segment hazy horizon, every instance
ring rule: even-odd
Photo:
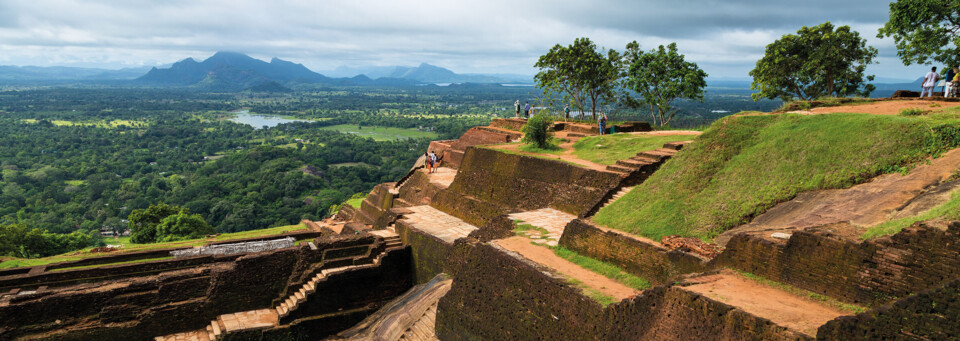
[[[603,1],[587,3],[572,1],[491,1],[480,3],[437,1],[400,2],[390,1],[287,1],[269,5],[251,0],[225,1],[171,1],[145,4],[111,0],[41,0],[29,2],[0,2],[0,65],[93,67],[113,69],[167,65],[186,58],[202,60],[219,51],[236,51],[267,62],[273,57],[295,62],[321,73],[342,67],[415,66],[425,62],[461,73],[533,75],[536,59],[555,44],[570,44],[576,37],[589,37],[602,47],[622,50],[627,41],[638,40],[644,50],[677,41],[680,51],[706,71],[714,79],[745,79],[766,46],[784,34],[794,33],[801,27],[830,21],[837,25],[850,25],[879,50],[878,64],[870,65],[867,72],[881,78],[907,80],[918,78],[930,67],[925,65],[904,66],[897,56],[892,39],[877,39],[876,32],[888,18],[888,4],[865,0],[839,2],[820,0],[806,2],[741,0],[735,1],[691,0],[678,5],[649,1]]]

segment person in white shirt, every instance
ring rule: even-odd
[[[922,90],[920,95],[920,99],[924,97],[924,93],[928,93],[928,97],[932,97],[933,92],[933,88],[934,88],[938,80],[939,76],[936,72],[936,67],[932,67],[930,72],[928,72],[924,78],[922,85]]]

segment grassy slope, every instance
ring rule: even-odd
[[[640,152],[653,150],[661,147],[666,143],[679,141],[694,140],[696,136],[685,135],[663,136],[640,135],[624,134],[614,134],[610,135],[596,136],[582,138],[574,144],[575,154],[578,158],[601,164],[608,165],[615,164],[617,160],[627,159],[635,155]]]
[[[950,200],[934,208],[915,216],[902,218],[889,221],[869,228],[861,237],[863,239],[870,239],[894,234],[911,225],[917,222],[941,217],[950,220],[960,220],[960,190],[952,194]]]
[[[213,241],[217,241],[239,239],[273,235],[278,235],[288,231],[293,231],[306,229],[306,225],[301,224],[232,233],[226,233],[210,239],[198,239],[165,243],[143,244],[135,244],[130,242],[128,237],[123,237],[116,239],[108,238],[104,239],[107,245],[122,245],[122,251],[117,251],[108,254],[102,253],[89,253],[90,248],[59,255],[33,259],[26,259],[14,258],[0,262],[0,269],[42,265],[75,260],[86,258],[117,254],[117,252],[128,252],[167,248],[200,246]]]
[[[956,121],[955,116],[942,117],[909,117],[854,114],[805,115],[779,115],[729,117],[717,122],[694,143],[668,162],[647,181],[613,204],[601,210],[593,219],[603,225],[659,240],[663,236],[676,234],[709,240],[724,231],[748,221],[776,204],[790,199],[800,192],[828,188],[844,188],[884,172],[903,170],[901,166],[917,160],[928,153],[932,125]]]

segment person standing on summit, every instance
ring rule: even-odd
[[[521,106],[518,99],[515,102],[515,116],[516,118],[520,118],[520,112]]]
[[[950,97],[954,86],[953,80],[956,73],[957,67],[953,67],[948,69],[945,80],[944,97]]]
[[[529,118],[531,107],[529,103],[530,102],[525,102],[524,113],[525,118]]]
[[[926,74],[922,83],[922,90],[920,95],[920,99],[924,97],[924,93],[928,93],[928,97],[932,97],[934,88],[938,80],[939,76],[936,72],[937,67],[932,67],[930,72]]]

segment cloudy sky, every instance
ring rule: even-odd
[[[645,50],[676,41],[681,52],[715,78],[744,78],[763,53],[765,45],[802,27],[830,21],[838,25],[850,25],[880,51],[879,63],[869,69],[880,78],[912,79],[920,77],[929,66],[904,66],[897,58],[892,39],[876,39],[876,31],[889,17],[886,1],[868,0],[622,0],[565,0],[555,1],[495,0],[464,1],[456,0],[177,0],[149,1],[121,0],[0,0],[0,65],[60,65],[115,68],[167,64],[189,57],[201,60],[220,50],[243,52],[265,60],[274,57],[297,62],[317,71],[334,69],[339,66],[414,65],[425,62],[463,73],[510,73],[533,74],[536,59],[556,43],[569,44],[577,37],[589,37],[603,47],[622,49],[628,41],[637,40]]]

